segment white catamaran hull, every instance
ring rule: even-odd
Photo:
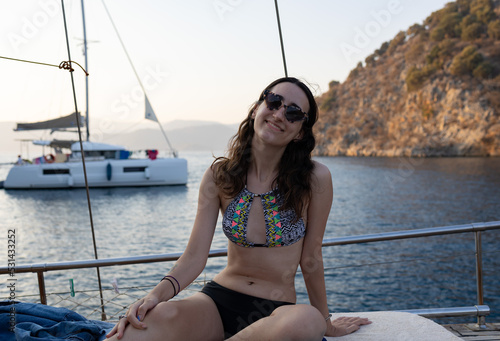
[[[146,159],[135,159],[90,161],[86,162],[87,175],[89,187],[119,187],[142,186],[183,185],[187,183],[187,160],[180,158],[167,158],[154,160]],[[85,183],[82,162],[68,162],[60,163],[19,165],[12,167],[4,183],[4,189],[65,188],[76,188],[85,187]]]

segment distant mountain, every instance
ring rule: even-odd
[[[318,98],[320,117],[316,129],[318,143],[316,155],[380,156],[500,156],[500,0],[459,0],[447,4],[444,8],[431,14],[422,24],[415,24],[406,31],[398,33],[391,41],[384,44],[355,68],[343,84],[332,80],[328,91]]]
[[[221,124],[216,122],[202,121],[173,121],[164,125],[169,140],[175,149],[179,151],[187,150],[194,151],[224,151],[230,138],[236,133],[238,127],[236,124],[230,125]],[[159,128],[138,129],[130,128],[130,124],[123,123],[113,126],[114,130],[96,129],[91,129],[91,140],[97,142],[120,144],[132,149],[152,149],[167,150],[168,146]],[[51,139],[52,137],[46,132],[39,131],[25,132],[14,132],[15,122],[0,122],[0,152],[20,152],[20,139]],[[71,139],[78,139],[77,134],[71,134],[65,133],[63,138]],[[28,144],[31,152],[41,148]],[[57,138],[63,139],[58,134]],[[22,152],[26,151],[26,146]]]
[[[185,150],[194,151],[224,151],[230,138],[238,131],[236,125],[227,125],[211,122],[206,122],[206,124],[200,124],[197,122],[191,127],[188,123],[190,121],[181,121],[175,126],[183,128],[174,129],[169,125],[164,127],[167,132],[167,136],[174,149],[181,151]],[[111,136],[103,135],[103,140],[111,143],[122,144],[134,149],[157,149],[164,150],[168,149],[167,142],[159,129],[140,129],[129,133]]]
[[[193,120],[175,120],[166,123],[163,126],[165,130],[177,130],[186,128],[190,128],[203,126],[207,126],[222,125],[219,123],[211,121]]]

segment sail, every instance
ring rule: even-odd
[[[72,140],[59,140],[55,139],[53,140],[34,140],[31,142],[35,145],[44,146],[48,146],[52,148],[62,148],[71,149],[71,146],[78,141]]]
[[[148,119],[153,121],[158,122],[158,120],[155,114],[149,101],[147,96],[145,94],[145,119]]]
[[[54,119],[40,122],[28,123],[17,123],[17,127],[13,131],[21,131],[34,130],[49,129],[54,130],[70,128],[77,128],[76,120],[76,113],[72,113],[72,114]],[[80,118],[80,128],[85,126],[84,119],[81,115]]]

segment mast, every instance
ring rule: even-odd
[[[83,51],[85,62],[85,69],[88,73],[88,68],[87,47],[86,26],[84,6],[84,0],[81,0],[82,17],[83,27]],[[88,77],[85,77],[86,109],[85,115],[86,135],[86,140],[89,141],[90,134],[89,131],[89,100],[88,81]]]

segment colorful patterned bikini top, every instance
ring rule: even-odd
[[[296,214],[293,209],[289,209],[280,211],[279,207],[282,203],[278,190],[275,189],[263,194],[256,194],[252,193],[245,187],[229,204],[224,214],[222,224],[223,230],[228,239],[240,246],[247,247],[272,247],[287,246],[295,243],[305,236],[305,224],[302,218],[296,219]],[[256,244],[247,240],[247,222],[253,199],[260,197],[262,203],[266,226],[266,244]]]

